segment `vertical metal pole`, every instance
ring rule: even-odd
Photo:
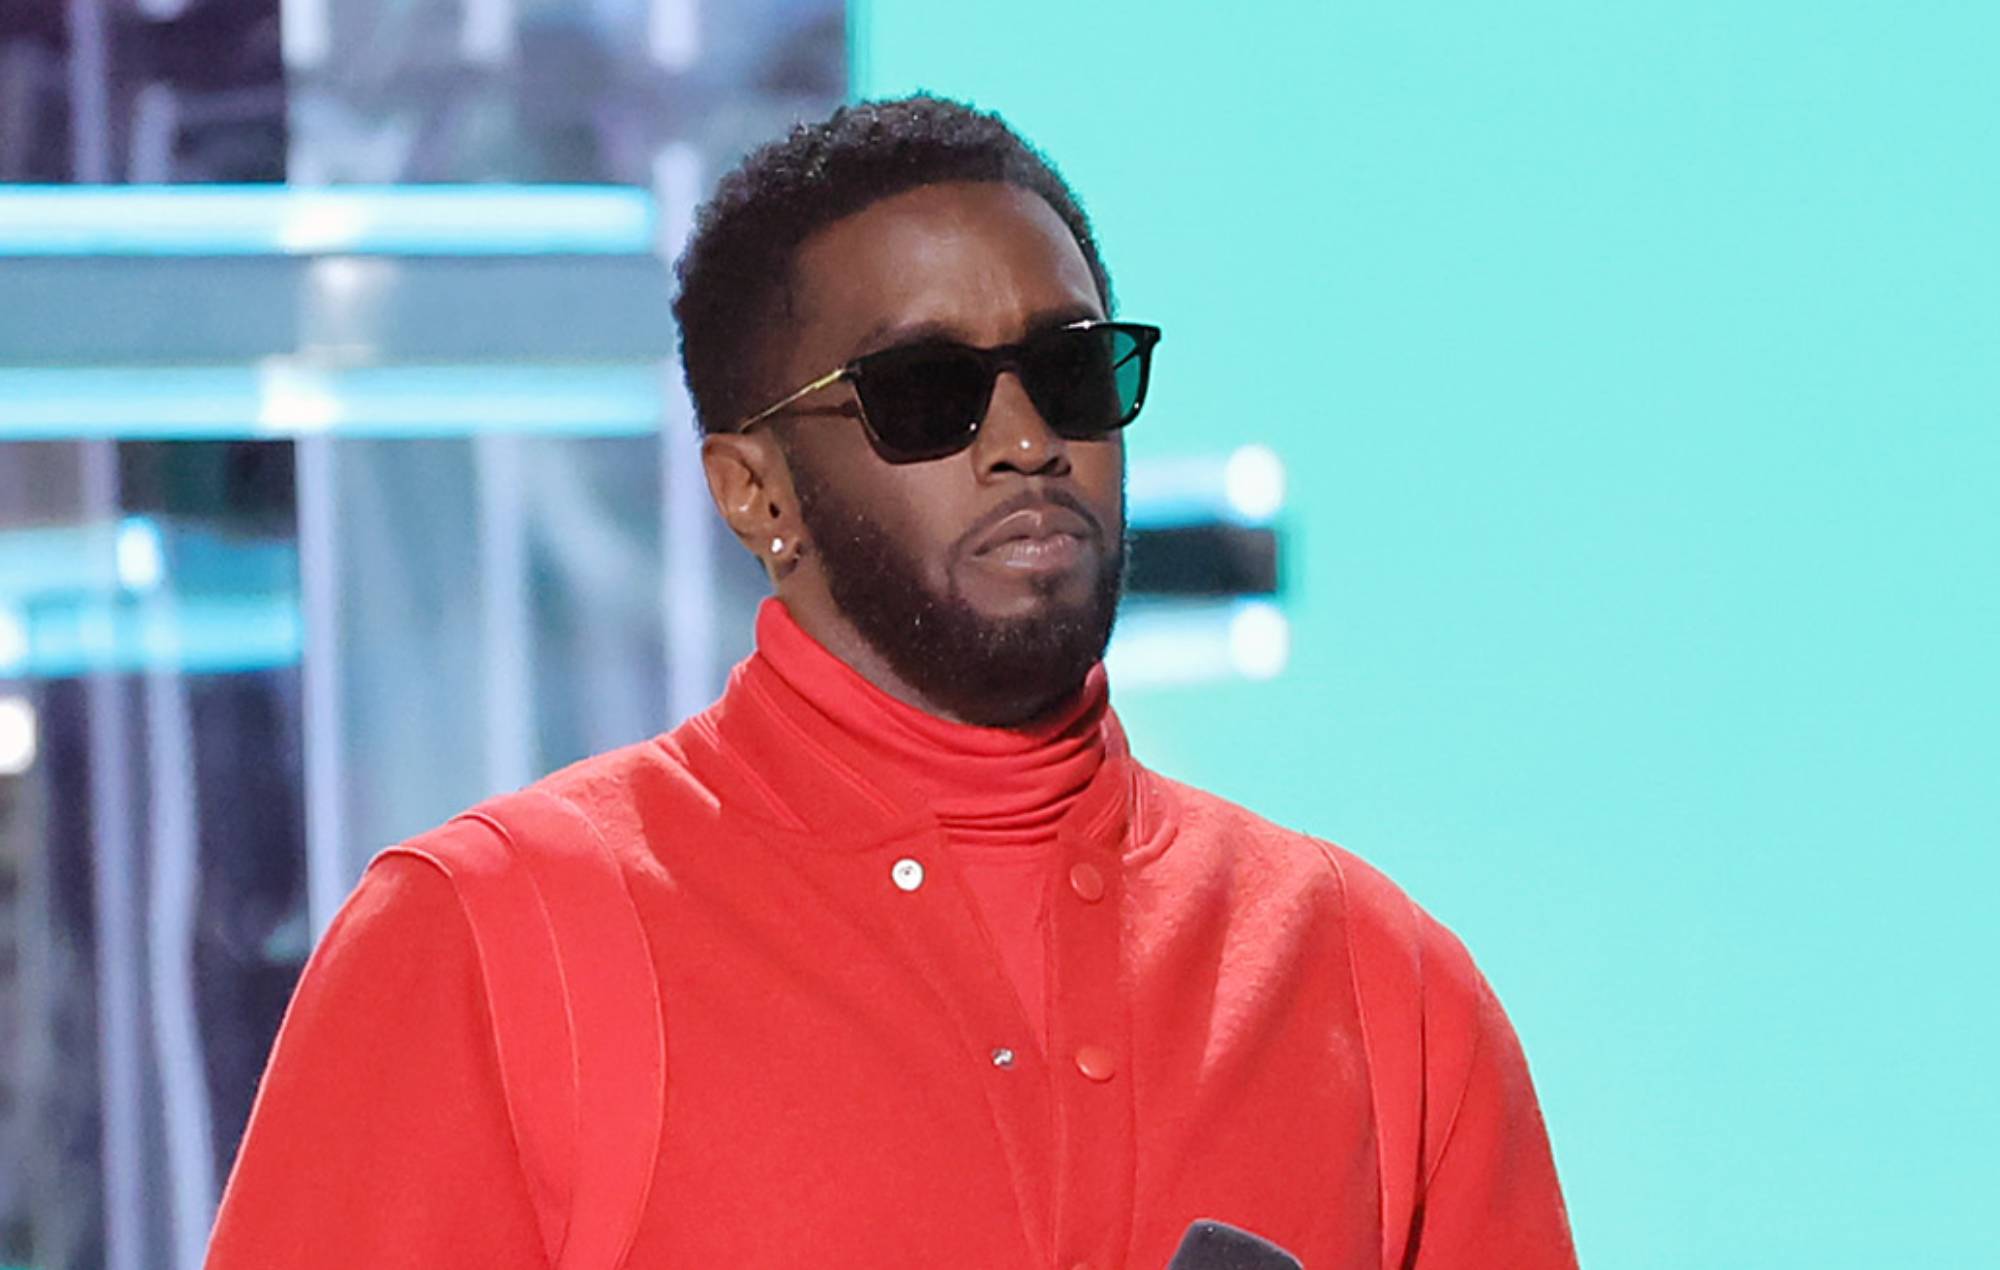
[[[300,600],[304,630],[301,662],[302,742],[308,915],[315,944],[328,926],[351,884],[346,842],[343,744],[344,710],[341,696],[339,559],[336,536],[338,493],[335,442],[330,436],[314,435],[300,437],[295,444]]]
[[[180,127],[181,104],[179,95],[168,85],[153,81],[141,88],[135,96],[131,113],[128,171],[129,179],[135,183],[169,183],[173,178],[175,145]]]
[[[485,680],[486,744],[485,794],[515,790],[534,778],[537,747],[532,659],[532,624],[522,439],[516,436],[480,434],[473,441],[478,496],[480,583]]]
[[[71,179],[78,183],[103,183],[112,180],[110,141],[110,55],[103,0],[67,0],[66,14],[70,47],[68,68],[71,111]]]
[[[117,570],[109,558],[102,575],[110,580],[93,600],[87,637],[93,662],[86,685],[89,728],[94,920],[96,939],[105,1261],[107,1270],[142,1270],[146,1263],[144,1164],[143,1040],[137,883],[143,865],[132,822],[128,711],[116,659],[118,653]],[[120,497],[117,444],[113,441],[82,442],[83,507],[87,523],[104,527],[102,550],[114,558]]]
[[[677,410],[661,424],[663,580],[662,605],[665,616],[668,672],[667,727],[675,725],[709,705],[716,688],[715,599],[712,538],[714,517],[702,468],[699,443],[685,414]],[[686,400],[679,382],[668,383],[662,397],[669,401]],[[667,366],[661,373],[678,381],[678,366]]]
[[[147,902],[147,955],[153,1040],[161,1087],[172,1264],[183,1270],[199,1270],[215,1208],[211,1107],[194,992],[194,929],[199,890],[199,805],[186,684],[182,671],[177,608],[170,590],[163,589],[147,602],[146,722],[148,745],[150,875]]]
[[[700,458],[700,449],[678,363],[662,366],[662,401],[669,404],[660,422],[662,571],[661,605],[666,627],[667,693],[665,725],[671,727],[709,705],[718,684],[715,643],[714,516]],[[653,190],[660,210],[657,252],[664,260],[679,255],[691,230],[700,191],[702,168],[699,152],[688,143],[670,143],[659,152],[653,164]]]

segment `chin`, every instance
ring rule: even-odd
[[[964,608],[989,622],[1009,622],[1085,616],[1100,602],[1098,594],[1100,563],[1094,562],[1062,574],[996,579],[979,571],[959,578],[949,592]]]

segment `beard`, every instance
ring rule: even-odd
[[[815,547],[833,602],[903,681],[934,706],[965,722],[992,727],[1015,726],[1032,720],[1072,697],[1104,654],[1114,623],[1123,582],[1125,545],[1122,535],[1109,541],[1087,595],[1079,602],[1062,603],[1055,596],[1064,579],[1051,577],[1035,584],[1050,603],[1036,614],[996,618],[976,610],[952,582],[942,594],[930,585],[904,541],[859,507],[840,499],[805,463],[793,461],[792,475],[800,516]],[[1047,497],[1096,522],[1080,502],[1058,490]]]

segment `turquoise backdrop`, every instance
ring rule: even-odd
[[[1056,157],[1095,214],[1126,314],[1165,326],[1154,393],[1131,444],[1142,454],[1220,453],[1249,439],[1273,445],[1291,471],[1286,577],[1294,659],[1280,679],[1120,697],[1137,749],[1157,765],[1371,857],[1466,938],[1513,1012],[1541,1087],[1585,1265],[1602,1268],[2000,1265],[1991,1209],[1996,1182],[1996,828],[2000,799],[2000,7],[1990,0],[1175,4],[1137,0],[853,0],[855,87],[864,96],[928,88],[999,109]]]

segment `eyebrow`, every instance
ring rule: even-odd
[[[941,319],[923,319],[902,323],[892,319],[870,329],[856,345],[856,351],[850,359],[893,348],[933,342],[971,343],[959,326]],[[1100,315],[1082,301],[1035,312],[1027,322],[1025,334],[1034,334],[1083,321],[1099,320]]]

